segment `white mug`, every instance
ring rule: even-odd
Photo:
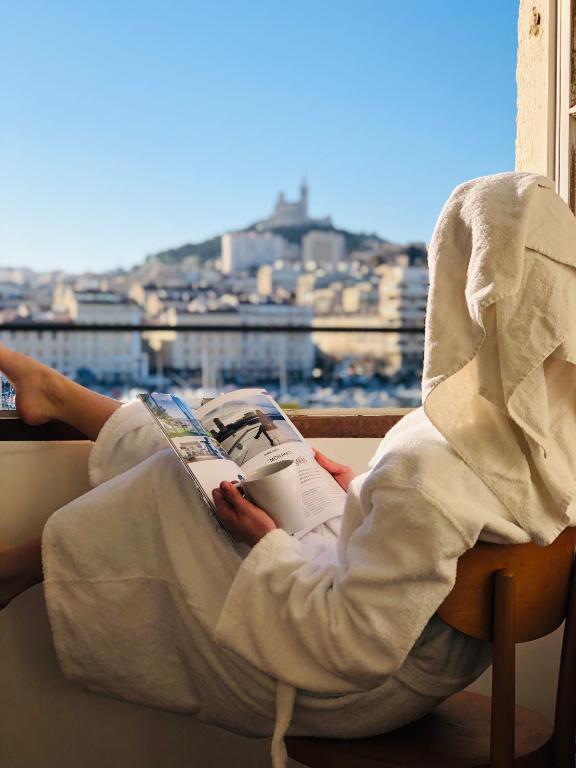
[[[291,534],[296,533],[305,527],[301,486],[296,465],[293,460],[284,460],[260,468],[252,472],[239,484],[250,500],[265,510],[279,527]]]

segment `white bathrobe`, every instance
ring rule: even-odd
[[[57,653],[66,676],[95,692],[184,713],[247,735],[269,736],[274,728],[276,680],[299,689],[290,733],[358,737],[394,728],[415,718],[477,677],[490,662],[489,646],[453,631],[432,615],[453,584],[458,556],[472,546],[483,526],[473,510],[461,521],[444,512],[446,489],[468,496],[472,482],[488,510],[497,504],[479,480],[462,474],[462,465],[419,409],[396,426],[385,440],[373,471],[352,482],[339,540],[326,528],[299,541],[279,530],[269,534],[244,557],[220,533],[189,478],[138,401],[120,408],[104,426],[90,457],[90,473],[95,489],[56,512],[48,521],[43,534],[45,593]],[[414,486],[413,468],[424,461],[433,481],[425,489]],[[512,525],[509,530],[494,516],[493,533],[509,533],[515,541],[526,539]],[[416,444],[427,448],[416,461],[411,457]],[[444,484],[438,472],[438,464],[447,467]]]
[[[525,439],[506,411],[508,399],[519,387],[508,386],[507,371],[518,372],[518,367],[487,366],[489,381],[482,380],[481,355],[511,362],[500,350],[502,325],[476,340],[473,332],[484,320],[467,292],[467,277],[489,276],[486,283],[498,299],[498,275],[505,274],[510,237],[499,242],[497,220],[518,222],[513,252],[524,288],[531,280],[534,243],[526,244],[526,235],[542,194],[554,195],[538,176],[506,174],[457,189],[441,216],[431,252],[431,302],[426,335],[425,407],[404,418],[384,439],[368,471],[351,483],[339,536],[327,526],[298,542],[279,529],[268,534],[245,556],[221,536],[187,476],[138,403],[121,408],[107,421],[93,449],[90,469],[94,490],[55,513],[44,530],[43,547],[46,598],[57,652],[66,675],[92,691],[189,714],[247,735],[271,735],[276,718],[276,687],[279,693],[279,734],[290,720],[292,697],[297,694],[289,733],[342,737],[373,735],[414,720],[452,693],[465,687],[490,663],[489,645],[464,636],[446,627],[434,613],[454,585],[458,558],[480,539],[505,543],[549,540],[570,521],[563,508],[546,528],[554,503],[543,517],[536,507],[519,511],[514,505],[514,483],[521,502],[527,498],[516,477],[498,475],[501,444],[488,438]],[[561,399],[572,391],[553,365],[547,391]],[[505,393],[487,418],[478,403],[497,384]],[[533,326],[530,351],[541,368],[555,347],[542,352]],[[490,216],[496,220],[488,245],[481,239],[492,200],[500,201]],[[558,341],[570,383],[574,381],[567,337]],[[439,398],[458,370],[468,372],[450,398]],[[546,447],[555,460],[567,446],[550,440]],[[453,282],[442,258],[453,248]],[[440,321],[456,312],[461,323],[448,329]],[[478,469],[472,460],[484,450],[491,459]],[[539,232],[541,252],[549,242],[543,224]],[[554,308],[560,281],[545,299]],[[462,455],[467,445],[476,443],[483,449]],[[566,224],[571,213],[564,207],[558,217]],[[555,429],[563,411],[554,405]],[[276,764],[282,763],[281,747],[276,743]],[[459,433],[459,413],[469,419]],[[522,358],[527,346],[515,344]],[[517,452],[526,462],[524,445]]]

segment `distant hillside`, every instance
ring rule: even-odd
[[[342,234],[346,241],[346,247],[349,252],[367,249],[376,243],[381,246],[383,251],[391,256],[400,253],[407,253],[410,257],[410,263],[426,263],[426,249],[423,243],[396,244],[382,238],[375,234],[355,233],[330,226],[320,227],[316,223],[299,227],[281,227],[270,231],[285,238],[288,242],[300,244],[303,236],[312,230],[324,229]],[[159,261],[166,264],[175,264],[190,256],[197,256],[202,262],[217,259],[220,255],[220,235],[198,243],[185,244],[176,248],[166,250],[147,256],[146,261]],[[245,231],[250,231],[255,227],[248,227]]]
[[[171,249],[152,254],[146,257],[146,261],[159,261],[166,264],[175,264],[190,256],[198,256],[201,261],[205,261],[218,258],[220,254],[220,235],[201,242],[187,244]]]

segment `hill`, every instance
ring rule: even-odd
[[[410,258],[410,262],[415,264],[426,263],[426,246],[422,243],[399,244],[388,241],[375,234],[355,233],[330,226],[323,226],[314,223],[298,227],[281,227],[269,231],[281,236],[291,243],[300,244],[304,235],[313,230],[322,229],[339,233],[345,237],[347,252],[366,250],[373,250],[375,246],[385,254],[392,256],[401,253],[407,253]],[[220,256],[220,247],[221,235],[200,242],[185,244],[178,247],[158,252],[147,256],[146,261],[157,261],[167,264],[176,264],[189,256],[196,256],[203,262],[216,259]],[[243,231],[250,231],[255,230],[255,226],[250,226]]]

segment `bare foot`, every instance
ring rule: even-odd
[[[23,421],[31,425],[38,425],[60,417],[62,407],[65,401],[65,393],[68,380],[61,374],[27,356],[9,349],[4,344],[0,343],[0,370],[12,383],[16,390],[16,409]]]
[[[39,581],[34,574],[25,567],[21,555],[20,548],[13,546],[0,543],[0,610],[4,609],[14,598]]]

